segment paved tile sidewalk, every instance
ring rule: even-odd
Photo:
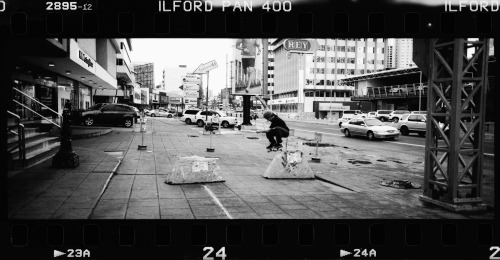
[[[322,180],[269,180],[261,177],[276,153],[269,153],[263,148],[268,144],[264,134],[223,129],[226,134],[211,136],[215,153],[206,153],[210,137],[202,135],[194,125],[188,132],[179,133],[180,121],[156,121],[152,129],[152,120],[148,120],[147,131],[144,135],[144,143],[149,150],[140,151],[136,148],[142,143],[142,134],[129,129],[115,131],[103,136],[73,141],[74,150],[86,156],[89,165],[82,164],[83,168],[77,171],[65,170],[49,170],[46,165],[39,169],[15,179],[16,185],[9,184],[9,201],[14,202],[9,210],[9,217],[70,218],[113,219],[208,219],[247,218],[253,219],[294,218],[302,219],[323,218],[335,219],[343,218],[492,218],[494,214],[490,211],[478,214],[457,214],[435,207],[423,206],[416,196],[422,193],[422,189],[404,190],[385,187],[379,184],[383,178],[404,178],[422,184],[422,155],[386,153],[379,156],[376,151],[366,151],[360,157],[353,148],[345,149],[341,142],[337,148],[321,149],[320,154],[323,159],[320,164],[310,164],[313,170]],[[193,155],[219,158],[217,162],[225,179],[223,183],[172,185],[165,184],[166,175],[170,173],[174,164],[179,157]],[[98,188],[103,186],[117,159],[103,152],[123,151],[123,160],[102,196],[98,198]],[[307,159],[312,156],[314,148],[301,144],[314,134],[297,133],[297,137],[290,138],[289,145],[302,148]],[[38,182],[30,182],[30,193],[19,189],[33,178]],[[228,213],[224,212],[216,201],[208,194],[209,189]],[[351,158],[371,163],[364,164],[353,162]],[[101,173],[92,172],[101,165]],[[32,209],[39,214],[31,214]],[[397,163],[403,160],[410,163]]]
[[[51,168],[52,159],[49,159],[33,167],[27,169],[7,179],[8,195],[8,218],[35,219],[84,219],[88,217],[97,203],[100,194],[111,173],[118,163],[118,159],[99,150],[76,146],[72,146],[80,159],[80,166],[76,168],[60,169]]]

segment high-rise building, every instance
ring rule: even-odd
[[[395,46],[393,45],[389,45],[387,46],[386,57],[386,68],[389,69],[396,68],[395,59]]]
[[[272,96],[274,88],[274,45],[271,43],[277,39],[274,38],[272,39],[268,39],[268,63],[267,74],[268,78],[267,81],[268,89],[268,93],[271,97]]]
[[[395,68],[399,69],[404,68],[414,67],[416,66],[414,62],[413,61],[413,39],[404,38],[402,39],[395,39],[394,52],[394,58]]]
[[[271,103],[273,111],[289,113],[301,113],[306,116],[321,118],[330,117],[336,118],[341,115],[341,111],[356,108],[356,103],[349,100],[354,90],[354,86],[339,86],[337,81],[351,75],[365,74],[385,70],[386,66],[385,61],[386,57],[385,53],[388,44],[386,39],[362,38],[341,39],[309,39],[309,41],[316,42],[318,46],[313,54],[292,53],[284,49],[283,43],[287,39],[278,39],[273,42],[274,48],[274,92]]]
[[[136,72],[136,81],[141,84],[142,89],[143,88],[147,88],[151,90],[155,90],[154,71],[154,64],[152,63],[133,63],[135,74]]]

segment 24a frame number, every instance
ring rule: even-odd
[[[214,248],[212,247],[205,247],[204,246],[203,251],[209,251],[204,255],[203,260],[214,260],[214,257],[209,256],[214,252]],[[225,253],[225,247],[222,247],[221,249],[216,252],[215,257],[216,258],[220,259],[225,260],[225,259],[227,255]]]

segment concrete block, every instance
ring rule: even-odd
[[[299,149],[290,149],[283,152],[280,152],[276,154],[271,163],[266,170],[263,177],[267,178],[280,179],[313,179],[315,178],[314,174],[307,161],[304,157],[303,152]]]
[[[171,184],[203,183],[208,182],[220,182],[224,181],[219,167],[216,162],[217,158],[207,158],[196,156],[191,156],[189,157],[181,157],[174,165],[173,169],[171,173],[167,175],[166,183]]]

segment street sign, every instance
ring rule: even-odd
[[[322,140],[322,134],[321,133],[317,133],[316,131],[314,140],[318,142],[321,142]]]
[[[202,64],[192,73],[194,74],[204,74],[213,69],[214,69],[218,67],[216,60],[214,60],[207,63],[203,64]]]
[[[186,84],[193,83],[200,83],[201,81],[201,76],[197,74],[193,74],[189,73],[190,74],[186,74],[183,78],[183,82]]]

